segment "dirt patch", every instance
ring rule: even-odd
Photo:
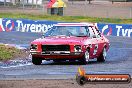
[[[29,59],[29,55],[30,53],[28,49],[23,49],[25,50],[19,50],[18,54],[15,54],[13,58],[10,59]]]
[[[11,81],[7,80],[3,80],[5,81],[0,81],[0,88],[132,88],[132,82],[128,84],[86,84],[83,86],[78,85],[75,80],[9,80]]]
[[[4,61],[11,60],[18,58],[23,58],[23,59],[27,57],[28,57],[29,53],[29,51],[24,49],[18,49],[12,46],[1,44],[0,45],[0,61]]]

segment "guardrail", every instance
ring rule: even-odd
[[[14,19],[4,18],[0,18],[0,32],[5,31],[9,32],[12,31],[28,32],[33,32],[37,33],[41,32],[45,33],[46,32],[52,27],[54,26],[52,25],[58,23],[57,21],[53,21],[41,20],[35,20],[19,19]],[[132,24],[115,24],[97,23],[97,25],[99,29],[102,33],[106,35],[121,36],[128,37],[132,37]]]

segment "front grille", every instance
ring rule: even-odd
[[[42,51],[70,51],[70,46],[68,45],[42,45]]]

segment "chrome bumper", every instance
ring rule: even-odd
[[[64,51],[48,51],[42,52],[34,51],[30,51],[31,54],[34,55],[32,54],[43,55],[79,55],[83,53],[81,52],[76,52]]]

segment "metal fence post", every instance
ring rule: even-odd
[[[109,18],[109,11],[110,10],[106,9],[106,18]]]
[[[36,9],[37,7],[38,0],[36,0]]]
[[[72,5],[74,1],[72,0]]]
[[[32,1],[32,9],[33,7],[33,2],[34,4],[33,0]]]
[[[23,3],[23,13],[24,11],[24,0],[23,0],[22,5]]]
[[[44,3],[45,4],[43,0],[41,4],[42,6],[42,14],[44,14],[45,7]]]
[[[130,18],[132,18],[132,7],[130,7]]]
[[[86,11],[85,13],[87,6],[87,0],[85,0],[84,10],[83,13],[84,11],[84,16],[86,16]]]
[[[4,6],[6,6],[6,0],[4,0]]]

